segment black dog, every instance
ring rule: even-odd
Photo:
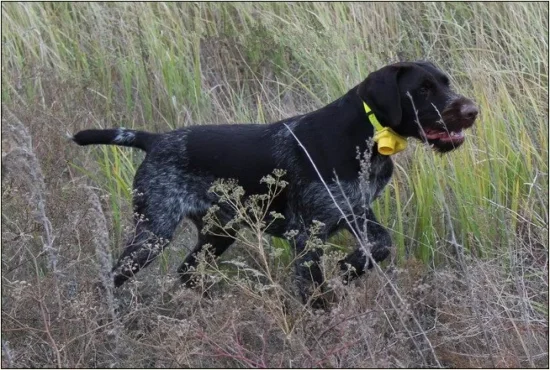
[[[392,159],[376,143],[370,156],[369,189],[366,201],[359,188],[360,161],[356,153],[367,151],[367,141],[377,133],[376,117],[381,126],[392,130],[390,136],[399,138],[414,137],[432,145],[438,152],[448,152],[464,143],[464,129],[473,126],[478,112],[474,102],[451,91],[448,77],[429,62],[392,64],[372,73],[361,83],[332,103],[316,111],[270,124],[222,125],[196,126],[159,134],[123,129],[87,130],[77,133],[73,139],[78,145],[111,144],[140,148],[148,153],[137,171],[134,182],[134,206],[136,217],[136,235],[129,243],[113,270],[115,286],[119,286],[157,256],[167,244],[181,220],[188,216],[201,231],[205,213],[218,199],[208,190],[213,181],[220,178],[236,179],[248,195],[265,193],[267,187],[259,179],[277,169],[284,169],[289,184],[273,203],[272,210],[284,215],[284,219],[277,219],[267,231],[272,235],[283,236],[287,230],[298,230],[294,243],[297,255],[305,249],[307,230],[313,220],[323,222],[321,238],[325,239],[340,229],[346,228],[358,235],[367,235],[371,246],[372,259],[378,263],[388,256],[391,243],[389,233],[377,222],[369,206],[390,180],[393,169]],[[323,284],[323,275],[319,265],[321,250],[304,252],[296,264],[302,298],[307,300],[313,287]],[[196,256],[208,242],[214,256],[220,256],[234,241],[233,237],[199,233],[199,239],[195,248],[178,270],[183,283],[192,281],[189,269],[197,264]],[[371,259],[359,248],[339,263],[350,279],[359,276],[372,266]],[[217,216],[228,221],[233,217],[232,211],[221,205]],[[344,217],[338,208],[350,215],[365,217],[369,222],[352,222]],[[330,197],[321,177],[335,198]]]

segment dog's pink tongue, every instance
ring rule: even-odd
[[[449,140],[456,139],[461,139],[465,136],[462,130],[458,133],[454,132],[440,131],[430,130],[425,131],[426,138],[431,139]]]
[[[427,131],[426,133],[426,137],[429,139],[438,139],[446,137],[450,136],[449,135],[447,132],[439,131]]]

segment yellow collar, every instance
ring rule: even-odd
[[[380,124],[371,108],[363,101],[364,108],[370,122],[374,128],[375,131],[374,140],[378,145],[378,152],[383,155],[392,155],[397,153],[405,149],[407,145],[407,140],[403,137],[396,133],[389,127],[384,127]]]

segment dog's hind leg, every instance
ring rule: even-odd
[[[147,193],[140,193],[137,185],[137,191],[134,197],[134,211],[135,233],[128,241],[125,249],[112,270],[115,286],[118,287],[155,259],[169,243],[178,225],[184,216],[181,196],[167,191],[161,186],[157,186]]]
[[[222,230],[218,229],[205,233],[202,232],[203,224],[201,217],[192,217],[191,219],[197,227],[198,233],[198,240],[193,250],[192,250],[178,269],[178,273],[180,276],[180,281],[188,287],[194,287],[197,282],[196,276],[193,272],[199,262],[198,259],[199,255],[205,248],[206,245],[210,245],[205,256],[209,262],[217,258],[222,254],[233,244],[236,231],[232,230]]]
[[[114,283],[116,288],[135,275],[141,269],[145,267],[153,261],[162,251],[168,244],[175,228],[175,226],[170,230],[152,231],[150,226],[145,221],[136,224],[136,230],[134,235],[128,242],[125,249],[113,269]]]
[[[367,260],[367,256],[361,247],[358,248],[343,259],[339,261],[340,268],[344,275],[344,282],[346,283],[365,273],[366,269],[371,269],[373,266],[373,260],[377,263],[386,259],[390,253],[390,248],[392,244],[391,238],[389,233],[376,219],[372,210],[368,209],[366,213],[366,235],[363,231],[365,225],[363,220],[358,220],[358,225],[355,224],[353,220],[350,222],[354,231],[366,242],[370,249],[372,259]],[[345,228],[350,229],[349,225],[346,224]]]

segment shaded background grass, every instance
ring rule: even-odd
[[[83,128],[121,126],[159,132],[190,125],[232,122],[270,122],[320,107],[337,98],[382,65],[399,60],[430,59],[448,73],[457,91],[476,100],[482,114],[460,150],[442,157],[415,143],[394,158],[397,166],[394,176],[375,208],[381,222],[392,230],[399,266],[407,266],[411,260],[421,260],[423,268],[453,266],[457,244],[477,263],[493,262],[529,308],[528,316],[547,329],[547,294],[539,292],[540,283],[547,292],[548,266],[548,3],[269,3],[265,4],[243,3],[2,3],[2,106],[11,118],[2,119],[3,159],[2,256],[5,283],[47,278],[58,267],[65,272],[57,278],[74,282],[87,274],[81,257],[95,258],[88,209],[104,209],[106,239],[102,243],[107,254],[119,254],[130,219],[131,180],[143,154],[116,146],[90,149],[74,148],[64,136]],[[76,360],[58,348],[56,361],[67,366],[92,366],[89,358]],[[14,335],[28,326],[32,316],[14,319]],[[48,222],[36,222],[37,203],[43,199]],[[536,362],[524,345],[520,357],[530,366]],[[350,238],[342,234],[334,242],[340,245],[350,244]],[[170,257],[163,257],[160,270],[170,269]],[[193,235],[184,231],[180,237],[183,244]],[[36,162],[20,162],[30,154],[35,155]],[[3,306],[3,313],[14,312],[16,306]],[[34,365],[49,363],[40,354]],[[371,356],[370,366],[385,366]],[[35,179],[43,177],[44,186],[37,188]],[[167,252],[182,258],[185,250]],[[36,266],[29,263],[29,255],[36,256]],[[29,132],[22,135],[16,120]],[[17,153],[26,142],[23,158]],[[61,288],[58,304],[67,293]],[[52,241],[50,249],[44,247],[44,241]],[[46,339],[46,347],[52,347],[52,340]]]

